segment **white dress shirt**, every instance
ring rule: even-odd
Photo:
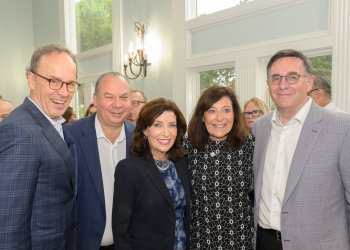
[[[339,112],[346,113],[346,112],[335,106],[336,105],[332,102],[331,102],[325,106],[324,107],[324,108],[334,112]]]
[[[264,169],[260,203],[259,206],[259,225],[264,228],[277,230],[281,231],[281,224],[280,220],[281,214],[282,204],[284,197],[290,167],[303,125],[310,108],[312,101],[310,97],[307,102],[303,107],[287,124],[283,125],[280,122],[279,117],[279,113],[276,109],[271,120],[272,128],[267,148]]]
[[[106,225],[101,244],[101,246],[108,246],[114,244],[113,238],[111,222],[112,212],[113,199],[114,187],[114,174],[117,163],[121,160],[126,158],[126,138],[125,134],[124,125],[115,143],[111,143],[105,135],[101,127],[99,120],[96,115],[95,121],[95,125],[100,162],[103,182],[104,193],[106,214]]]

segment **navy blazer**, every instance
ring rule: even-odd
[[[0,249],[33,249],[40,250],[55,249],[60,250],[75,249],[76,229],[75,207],[76,163],[74,156],[74,145],[68,132],[64,130],[65,142],[52,124],[27,97],[23,104],[13,111],[0,125]]]
[[[119,162],[116,169],[115,176],[115,185],[112,218],[112,225],[115,247],[119,250],[170,250],[174,249],[175,235],[175,212],[172,199],[165,183],[152,157],[146,158],[136,156],[132,156]],[[175,162],[175,168],[184,188],[187,206],[185,214],[185,224],[187,249],[189,249],[189,243],[190,239],[189,234],[190,206],[190,184],[188,170],[187,157]]]
[[[104,195],[102,175],[98,150],[97,139],[95,127],[95,121],[96,113],[86,118],[81,119],[67,126],[67,128],[71,133],[76,144],[78,161],[78,184],[77,207],[77,218],[78,222],[77,241],[77,250],[95,250],[99,249],[105,228],[106,220],[105,204]],[[130,153],[129,149],[131,144],[134,124],[126,120],[124,124],[126,136],[126,147],[127,145],[126,156],[128,157]]]

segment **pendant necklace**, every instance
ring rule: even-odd
[[[156,165],[159,170],[162,171],[166,171],[170,166],[170,161],[168,160],[155,160]]]

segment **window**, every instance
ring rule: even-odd
[[[227,68],[225,69],[217,69],[208,71],[200,72],[200,89],[201,93],[207,88],[216,84],[232,87],[234,90],[235,86],[235,69],[233,68]]]
[[[314,75],[318,75],[327,79],[330,84],[331,84],[332,64],[332,55],[323,55],[325,56],[320,56],[310,57],[310,59],[312,66],[312,72]]]
[[[112,0],[102,0],[98,1],[94,0],[74,0],[75,2],[76,39],[77,47],[77,53],[86,51],[106,45],[112,43]]]
[[[212,1],[214,0],[197,0],[196,3],[196,17],[198,17],[205,14],[210,14],[216,12],[239,5],[243,3],[252,1],[254,0],[218,0]]]

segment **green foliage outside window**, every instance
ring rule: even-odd
[[[213,85],[217,84],[232,87],[234,90],[235,84],[235,69],[233,68],[229,68],[225,69],[219,69],[201,72],[200,73],[200,88],[201,92],[207,88]]]
[[[112,43],[112,0],[81,0],[75,4],[76,20],[77,47],[78,52],[82,52],[103,46]]]
[[[311,57],[310,60],[312,64],[312,71],[313,75],[318,75],[323,77],[329,81],[329,83],[331,83],[332,63],[332,56],[330,55],[325,55],[327,56],[323,56]]]

